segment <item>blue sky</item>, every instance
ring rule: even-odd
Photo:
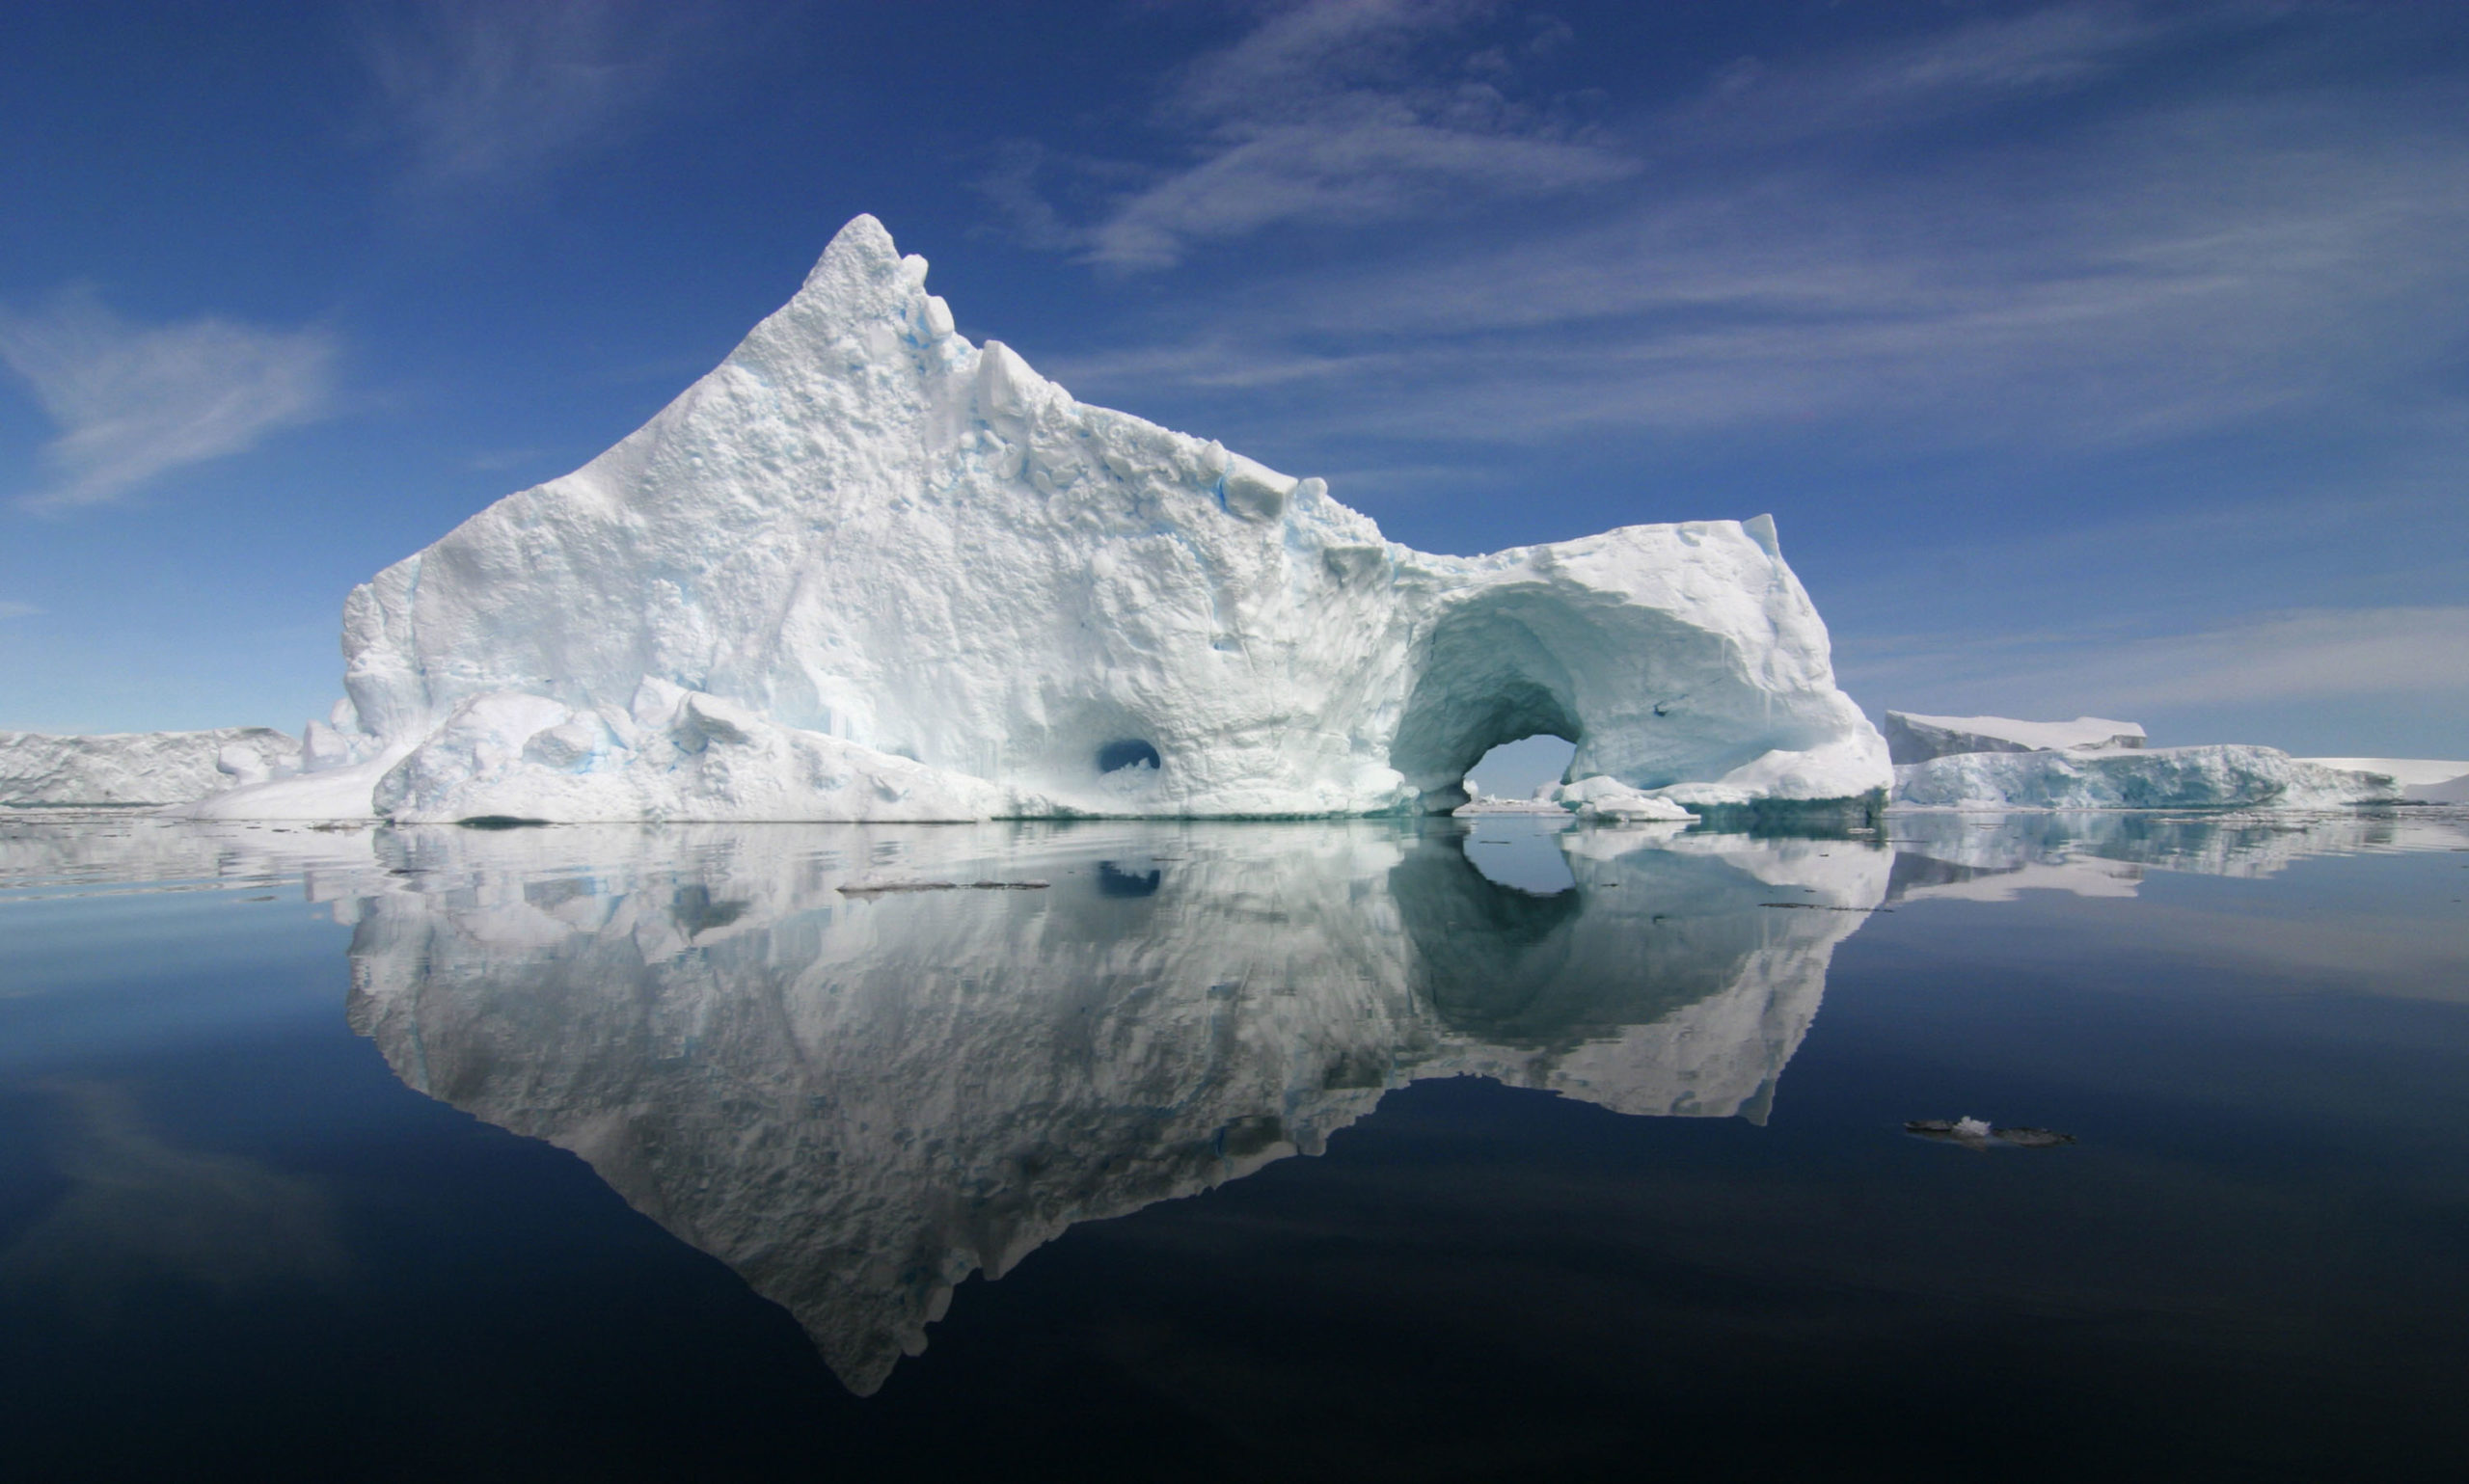
[[[1074,391],[1314,475],[1410,545],[1464,553],[1641,522],[1771,513],[1833,633],[1842,681],[1870,709],[2141,719],[2160,742],[2251,740],[2307,752],[2463,756],[2469,731],[2469,9],[2441,4],[13,4],[0,13],[0,724],[68,732],[303,720],[339,694],[338,612],[347,588],[500,496],[572,469],[644,420],[789,295],[836,228],[865,210],[930,260],[964,334],[1003,338]]]

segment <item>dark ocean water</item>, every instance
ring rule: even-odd
[[[2469,820],[2420,811],[2390,818],[1894,817],[1883,834],[1806,838],[1571,830],[1514,817],[1431,823],[312,830],[95,819],[0,820],[0,1434],[10,1478],[2460,1478],[2469,1460]],[[1967,1118],[2073,1135],[2056,1148],[1912,1135],[1907,1120]]]

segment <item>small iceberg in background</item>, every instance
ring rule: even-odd
[[[2076,1144],[2075,1136],[2043,1128],[2023,1126],[1993,1127],[1987,1120],[1966,1116],[1955,1120],[1909,1120],[1904,1126],[1909,1135],[1983,1149],[1998,1145],[2031,1148],[2042,1148]]]

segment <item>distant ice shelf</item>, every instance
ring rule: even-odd
[[[2386,774],[2401,785],[2403,799],[2413,802],[2454,804],[2469,804],[2469,760],[2354,758],[2313,758],[2300,760],[2329,768]]]
[[[301,743],[285,734],[260,726],[198,731],[68,736],[0,731],[0,805],[22,807],[128,806],[183,803],[238,787],[296,774],[301,767]]]
[[[1898,766],[1921,763],[1942,756],[1990,752],[2023,752],[2050,749],[2093,750],[2144,747],[2146,729],[2136,723],[2082,715],[2070,722],[2040,722],[1994,716],[1940,716],[1886,711],[1884,730],[1892,762]]]
[[[1893,802],[1902,807],[2067,810],[2178,808],[2330,808],[2402,801],[2402,789],[2389,774],[2332,768],[2263,746],[2229,744],[2190,747],[1976,752],[1945,756],[1897,768]]]

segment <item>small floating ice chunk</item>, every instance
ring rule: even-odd
[[[1988,1120],[1968,1116],[1955,1120],[1915,1120],[1905,1122],[1905,1132],[1920,1137],[1960,1144],[1973,1149],[1985,1149],[1996,1143],[2021,1147],[2049,1147],[2076,1143],[2074,1136],[2047,1129],[2027,1126],[1993,1126]]]

